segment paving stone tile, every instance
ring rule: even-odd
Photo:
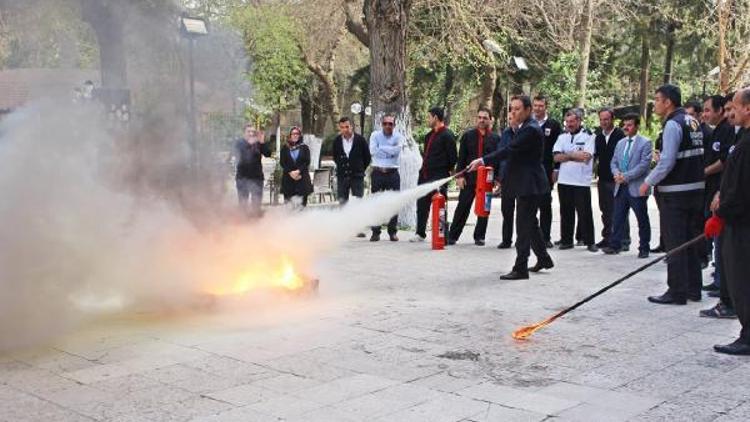
[[[401,383],[397,381],[372,375],[361,374],[338,379],[299,391],[294,394],[295,396],[324,405],[328,405],[336,403],[395,385]]]
[[[280,396],[281,394],[277,392],[259,387],[251,384],[246,384],[222,390],[206,393],[205,396],[237,406],[244,406]]]
[[[579,401],[570,400],[498,385],[490,383],[482,383],[459,391],[456,393],[462,396],[486,401],[505,406],[534,412],[549,415],[555,415],[564,410],[572,407],[580,403]]]
[[[487,402],[475,400],[451,394],[440,393],[434,398],[399,411],[382,416],[378,421],[415,421],[451,422],[481,415],[486,415],[489,407]]]
[[[356,416],[361,420],[370,419],[396,412],[430,400],[441,395],[439,392],[410,384],[400,384],[343,401],[334,405],[337,408]]]
[[[249,409],[284,419],[303,416],[309,412],[319,409],[324,406],[319,403],[299,398],[295,396],[285,395],[254,403],[248,406]]]
[[[471,417],[470,420],[478,422],[536,422],[549,419],[547,415],[536,413],[530,411],[507,407],[496,404],[490,404],[488,410],[482,414]],[[556,420],[559,418],[555,418],[551,420]]]

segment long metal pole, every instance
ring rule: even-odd
[[[195,91],[194,68],[194,56],[193,52],[194,48],[194,39],[189,37],[189,140],[191,151],[191,163],[196,169],[198,166],[198,154],[197,147],[196,124],[195,101]]]

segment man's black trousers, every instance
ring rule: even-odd
[[[373,169],[371,176],[371,192],[375,193],[383,191],[400,191],[400,176],[397,169],[391,169],[385,170]],[[388,233],[392,235],[397,233],[398,229],[398,215],[393,215],[388,222]],[[372,232],[376,234],[381,234],[381,226],[372,226]]]
[[[669,251],[696,237],[703,232],[703,190],[692,191],[675,193],[660,193],[657,198],[659,202],[660,220],[660,228],[666,250]],[[681,253],[668,258],[668,284],[670,293],[678,298],[701,297],[702,279],[700,258],[704,248],[702,244],[693,246]]]
[[[591,203],[591,188],[587,186],[578,186],[558,184],[558,189],[560,205],[561,223],[561,244],[566,245],[573,244],[573,238],[575,226],[576,214],[579,221],[579,232],[582,240],[586,246],[594,245],[594,230],[593,217]]]
[[[543,199],[543,195],[531,195],[516,198],[516,221],[517,233],[515,246],[517,255],[515,264],[513,270],[523,274],[528,273],[528,259],[532,250],[538,259],[544,258],[549,256],[543,239],[541,230],[538,223],[537,214],[540,204]]]
[[[750,246],[750,226],[727,224],[720,238],[721,242],[723,267],[725,274],[724,280],[727,287],[742,327],[739,340],[745,344],[750,344],[750,276]]]
[[[455,210],[453,220],[451,221],[449,238],[458,241],[466,222],[471,212],[475,197],[476,184],[467,184],[464,188],[460,190],[457,206]],[[484,240],[485,238],[488,220],[488,217],[477,217],[477,222],[473,234],[474,240]]]

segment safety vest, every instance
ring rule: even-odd
[[[667,117],[664,124],[671,120],[677,123],[682,130],[682,138],[676,156],[675,165],[668,175],[656,186],[659,193],[685,192],[705,189],[703,134],[698,121],[687,114],[684,109],[678,108]],[[657,139],[657,145],[663,145],[663,131]]]

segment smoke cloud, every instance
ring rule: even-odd
[[[417,198],[436,188],[443,181],[404,192],[386,192],[334,209],[309,209],[300,213],[284,208],[272,209],[261,219],[250,222],[226,218],[198,225],[183,206],[176,205],[168,196],[136,190],[122,180],[132,162],[126,148],[107,130],[94,109],[84,106],[72,108],[48,101],[14,113],[0,125],[0,186],[0,213],[0,349],[12,348],[50,339],[101,313],[170,310],[192,307],[211,292],[224,289],[248,271],[261,275],[254,288],[265,289],[263,275],[268,274],[268,284],[285,261],[291,263],[299,274],[308,274],[317,260],[366,227],[384,221]],[[219,207],[216,214],[228,215]]]

